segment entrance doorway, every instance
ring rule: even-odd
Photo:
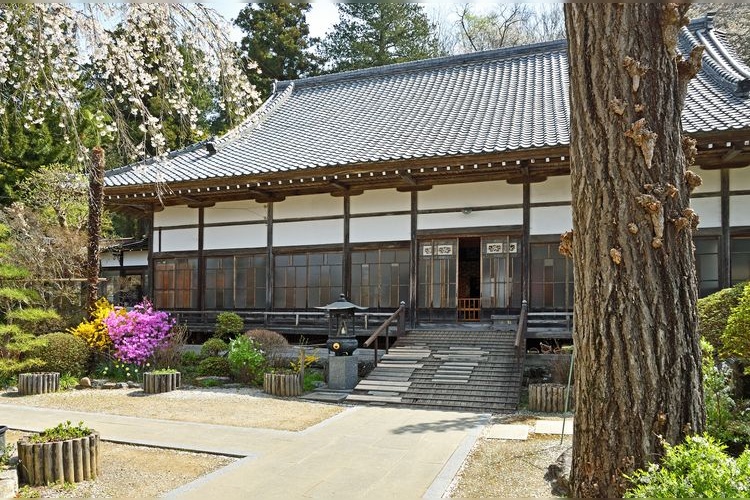
[[[429,321],[450,321],[469,322],[487,320],[494,314],[507,314],[520,308],[521,296],[521,255],[518,235],[499,235],[428,238],[419,240],[418,269],[418,316]]]
[[[457,315],[457,321],[479,321],[481,309],[481,238],[477,237],[459,237],[458,292]]]

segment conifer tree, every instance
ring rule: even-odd
[[[338,7],[340,20],[326,36],[322,43],[322,53],[329,60],[330,70],[334,72],[357,69],[435,57],[439,55],[439,46],[434,26],[429,20],[422,6],[417,4],[401,3],[339,3]]]

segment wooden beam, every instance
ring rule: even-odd
[[[432,189],[432,185],[418,185],[414,186],[399,186],[395,188],[399,192],[410,192],[427,191]]]
[[[744,152],[742,149],[731,148],[721,158],[722,162],[728,162]]]
[[[399,176],[405,181],[412,186],[417,186],[417,182],[411,174],[405,173],[399,174]]]

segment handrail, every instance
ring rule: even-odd
[[[516,350],[517,359],[521,359],[522,349],[525,350],[525,345],[528,316],[528,304],[526,300],[523,300],[521,307],[515,341],[514,346]]]
[[[364,347],[369,347],[374,341],[374,365],[377,366],[378,360],[378,345],[377,338],[385,331],[385,350],[388,354],[389,346],[389,340],[388,331],[391,323],[396,319],[398,319],[397,328],[397,337],[401,336],[404,332],[406,303],[402,301],[398,309],[376,329],[373,333],[363,344]]]

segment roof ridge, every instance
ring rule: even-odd
[[[297,89],[314,86],[347,82],[379,76],[385,76],[450,67],[483,62],[490,60],[498,60],[522,57],[527,55],[544,53],[546,51],[559,50],[567,48],[567,39],[556,40],[489,50],[405,62],[328,74],[293,80],[278,81],[274,83],[276,91],[284,90],[290,84],[294,83]]]
[[[737,95],[743,96],[750,93],[750,70],[743,61],[739,60],[734,52],[727,47],[721,33],[714,29],[714,12],[710,12],[701,18],[695,19],[685,28],[690,36],[689,43],[694,46],[698,44],[704,46],[703,62],[709,74],[718,79],[720,83],[729,87]]]

